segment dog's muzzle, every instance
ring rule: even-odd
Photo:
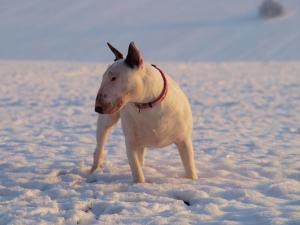
[[[104,114],[104,111],[102,107],[98,106],[95,107],[95,112],[102,114]]]

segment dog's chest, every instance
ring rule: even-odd
[[[132,107],[128,107],[121,111],[121,116],[122,126],[124,133],[125,137],[137,141],[141,144],[147,147],[162,147],[173,143],[177,132],[176,126],[174,122],[174,118],[172,121],[172,115],[167,114],[159,109],[150,109],[139,111]]]

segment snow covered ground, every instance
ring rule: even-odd
[[[300,62],[273,63],[269,62],[237,63],[177,63],[160,65],[163,70],[169,73],[179,82],[191,101],[194,118],[194,145],[200,180],[193,181],[183,178],[183,169],[176,148],[172,146],[162,149],[148,149],[145,164],[146,184],[132,184],[130,170],[127,162],[122,132],[119,125],[114,131],[107,146],[107,160],[103,171],[98,171],[91,175],[87,174],[92,162],[92,156],[95,145],[96,114],[93,109],[94,99],[101,80],[101,75],[107,65],[65,63],[61,62],[0,61],[0,220],[0,224],[198,224],[300,224]]]
[[[61,59],[65,60],[106,61],[111,59],[105,44],[108,40],[117,47],[124,51],[127,47],[130,41],[134,40],[141,49],[146,59],[170,61],[201,61],[268,60],[300,60],[300,7],[299,0],[276,0],[283,5],[286,12],[283,17],[273,20],[262,20],[258,15],[258,9],[264,0],[226,0],[221,1],[201,0],[166,0],[162,1],[144,0],[129,0],[125,2],[121,0],[108,1],[92,0],[85,1],[79,0],[53,0],[49,1],[33,0],[20,1],[14,0],[1,0],[0,5],[0,59]]]

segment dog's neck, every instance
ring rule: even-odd
[[[141,93],[136,101],[138,103],[144,103],[152,101],[158,98],[158,97],[161,93],[164,87],[164,81],[158,69],[154,67],[151,65],[145,64],[145,72],[142,80],[142,84]]]

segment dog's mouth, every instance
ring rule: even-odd
[[[115,101],[116,102],[111,102],[99,104],[96,103],[95,108],[95,112],[99,113],[100,114],[112,114],[118,112],[122,107],[124,102],[122,98],[120,98]]]

